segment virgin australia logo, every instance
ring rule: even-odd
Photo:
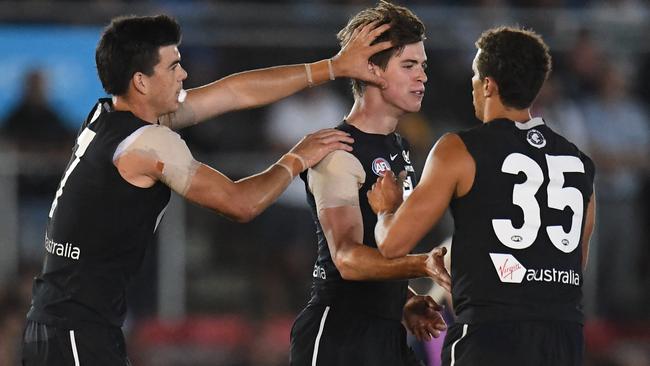
[[[516,283],[521,283],[523,280],[526,273],[526,268],[522,264],[518,262],[516,258],[510,254],[489,253],[498,276],[501,282]]]

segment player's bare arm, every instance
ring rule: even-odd
[[[585,223],[583,230],[582,241],[582,267],[583,271],[587,269],[589,250],[590,245],[590,241],[593,231],[595,224],[596,201],[595,186],[593,192],[589,200],[586,214]]]
[[[389,202],[391,194],[382,194],[383,189],[389,191],[398,188],[396,181],[387,177],[377,184],[369,194],[369,200],[379,219],[375,232],[378,248],[383,255],[389,258],[399,257],[408,254],[432,227],[437,223],[444,213],[453,197],[458,197],[467,193],[472,186],[475,168],[473,160],[457,134],[447,134],[438,141],[428,156],[420,183],[415,188],[408,199],[392,214],[388,209],[395,206]],[[440,247],[433,258],[436,269],[429,274],[442,286],[450,291],[450,278],[441,257],[447,251]]]
[[[347,280],[374,280],[405,279],[426,276],[426,255],[411,256],[389,260],[385,258],[374,248],[369,247],[363,244],[363,221],[359,203],[359,189],[366,179],[364,170],[359,161],[352,154],[341,151],[335,151],[324,159],[316,166],[308,171],[308,186],[314,197],[320,222],[327,241],[332,260],[343,278]]]
[[[193,202],[216,211],[229,218],[239,222],[248,222],[273,203],[299,173],[315,164],[335,149],[352,150],[348,144],[353,141],[346,133],[332,129],[326,129],[307,136],[277,162],[263,172],[234,182],[218,171],[204,164],[195,161],[183,141],[173,131],[161,126],[148,126],[147,135],[138,137],[132,142],[125,140],[129,146],[117,151],[114,163],[123,178],[132,184],[141,187],[150,187],[157,181],[162,181],[176,192]]]
[[[374,280],[386,280],[415,278],[427,276],[426,265],[427,255],[411,255],[399,258],[388,259],[384,257],[375,249],[362,244],[363,236],[363,226],[361,213],[358,206],[343,206],[341,207],[327,208],[319,211],[319,218],[329,245],[330,252],[334,263],[344,279],[361,281]]]
[[[339,77],[359,79],[375,84],[385,86],[384,80],[368,70],[368,59],[376,53],[391,47],[391,43],[387,41],[371,45],[374,40],[391,26],[388,23],[377,27],[375,23],[371,23],[358,30],[349,42],[333,58],[307,64],[279,66],[234,74],[209,84],[187,91],[187,96],[176,112],[168,114],[160,118],[161,123],[173,129],[186,127],[227,112],[266,105],[293,94],[307,87],[315,86]]]

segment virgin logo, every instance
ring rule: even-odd
[[[512,279],[513,277],[513,273],[522,268],[522,267],[519,263],[515,264],[508,264],[508,260],[507,258],[501,267],[500,265],[498,270],[500,277],[503,279],[508,277]]]
[[[526,268],[522,264],[518,262],[516,258],[510,254],[490,253],[490,256],[498,276],[501,282],[514,283],[521,283],[526,272]]]

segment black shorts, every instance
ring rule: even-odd
[[[406,343],[406,332],[400,321],[378,318],[363,314],[338,310],[334,307],[324,306],[308,306],[298,316],[291,331],[290,366],[378,366],[419,366],[423,365],[415,356],[412,350]]]
[[[494,365],[504,366],[511,365],[544,366],[548,365],[583,366],[584,344],[583,326],[577,323],[560,321],[522,321],[514,322],[467,324],[454,324],[447,332],[442,353],[442,365],[453,366]]]
[[[91,327],[79,329],[67,329],[48,325],[28,320],[24,333],[23,339],[22,366],[83,366],[87,365],[102,366],[131,366],[126,354],[125,340],[120,328],[112,327]]]

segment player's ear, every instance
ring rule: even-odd
[[[141,72],[135,72],[131,80],[131,82],[136,91],[142,94],[147,94],[148,88],[148,79],[146,75]]]
[[[381,68],[377,65],[376,65],[369,61],[368,63],[368,67],[369,71],[373,73],[376,76],[380,77]]]
[[[488,76],[484,78],[483,83],[483,88],[484,96],[487,97],[495,96],[499,94],[498,90],[498,86],[496,82],[493,78]]]

